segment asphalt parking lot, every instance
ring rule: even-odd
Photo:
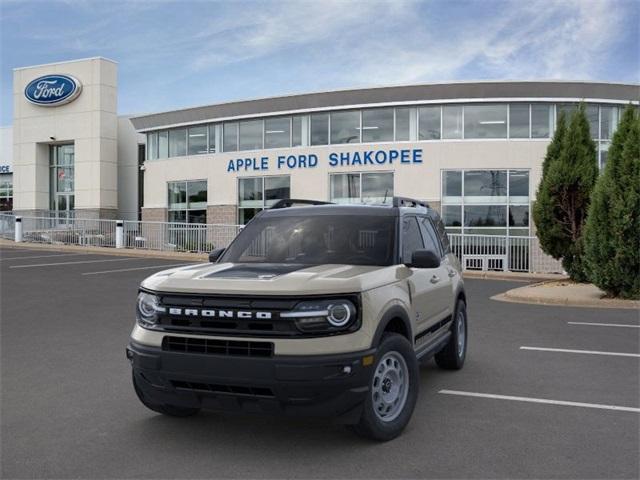
[[[316,420],[243,416],[208,413],[185,419],[165,418],[144,408],[135,397],[124,351],[132,324],[137,284],[149,274],[182,261],[2,247],[0,251],[1,340],[1,478],[472,478],[638,478],[640,442],[640,324],[638,311],[537,306],[490,301],[490,297],[522,283],[486,280],[467,280],[470,343],[465,368],[457,373],[438,370],[432,360],[421,367],[421,395],[412,420],[402,437],[383,445],[364,441],[339,426]]]

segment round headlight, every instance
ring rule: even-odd
[[[137,308],[139,319],[146,324],[155,324],[157,321],[157,312],[164,310],[159,304],[158,298],[154,295],[144,292],[140,292],[137,301]]]
[[[327,319],[332,326],[339,327],[346,325],[349,321],[351,317],[351,311],[348,305],[343,303],[333,304],[328,306],[328,314]]]

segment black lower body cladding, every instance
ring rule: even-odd
[[[211,410],[335,418],[338,422],[348,424],[357,422],[360,418],[362,405],[368,392],[372,366],[363,366],[363,357],[375,354],[375,349],[362,352],[334,355],[253,357],[172,352],[131,342],[127,349],[127,356],[132,363],[135,386],[149,403],[187,408],[201,408]]]

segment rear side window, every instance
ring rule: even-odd
[[[420,221],[421,230],[424,238],[425,248],[432,251],[441,257],[443,256],[443,252],[441,247],[440,242],[430,219],[421,216]]]
[[[416,217],[411,216],[403,217],[402,230],[402,263],[410,263],[412,259],[412,255],[415,250],[422,249],[424,248],[423,240],[419,228]]]
[[[450,243],[446,231],[444,223],[439,215],[435,212],[431,212],[430,217],[434,225],[442,246],[445,254],[451,253]]]

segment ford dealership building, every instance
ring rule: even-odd
[[[514,235],[531,235],[530,209],[540,179],[542,162],[559,114],[584,101],[601,168],[606,162],[608,146],[622,110],[628,103],[638,104],[640,86],[628,84],[546,81],[468,82],[385,87],[312,93],[234,102],[135,116],[117,115],[117,63],[103,58],[89,59],[15,69],[13,90],[14,117],[11,147],[2,145],[2,153],[12,148],[12,159],[2,159],[13,173],[12,209],[22,215],[51,214],[73,216],[226,224],[245,223],[257,213],[282,198],[308,198],[343,203],[386,203],[395,195],[419,198],[440,210],[451,232]]]

